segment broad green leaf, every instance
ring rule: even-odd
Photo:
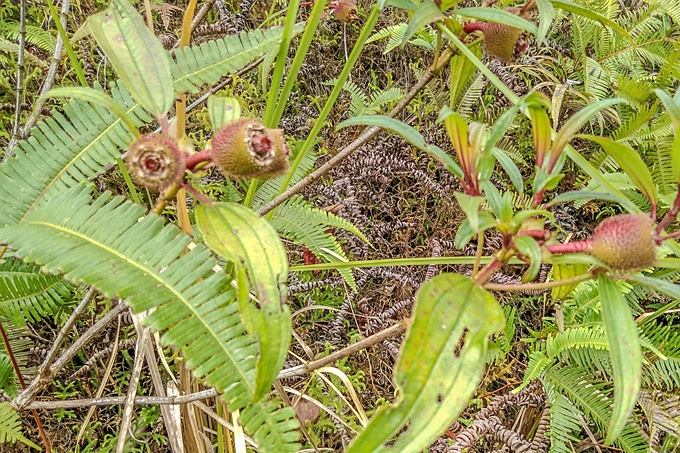
[[[491,152],[501,139],[514,120],[522,104],[521,102],[512,106],[499,117],[489,129],[489,132],[484,145],[484,153],[487,153]]]
[[[433,0],[423,0],[417,7],[413,13],[408,23],[408,26],[402,40],[402,45],[406,44],[417,32],[427,25],[440,20],[445,19],[445,17]]]
[[[500,165],[507,174],[511,182],[519,194],[524,193],[524,179],[519,169],[512,159],[501,149],[497,148],[493,148],[492,153]]]
[[[566,156],[570,159],[585,173],[592,179],[596,181],[600,185],[608,190],[613,198],[614,196],[617,202],[629,212],[633,213],[640,212],[640,208],[628,198],[604,175],[585,158],[577,151],[570,146],[566,146]]]
[[[537,4],[539,15],[539,23],[537,37],[537,43],[541,46],[546,36],[556,15],[555,10],[550,0],[537,0]]]
[[[206,244],[215,252],[239,266],[243,266],[247,272],[250,286],[254,291],[259,309],[255,309],[247,300],[240,306],[247,326],[257,337],[260,348],[260,355],[258,359],[255,399],[260,399],[268,393],[273,382],[282,367],[287,354],[291,338],[291,316],[285,301],[288,266],[286,251],[274,228],[263,218],[244,206],[234,203],[217,203],[211,206],[201,205],[196,210],[196,222]]]
[[[599,144],[607,154],[613,158],[619,166],[630,178],[636,186],[647,198],[655,206],[658,200],[656,190],[651,173],[640,155],[629,145],[625,143],[616,142],[610,138],[584,134],[577,137],[592,141]]]
[[[605,192],[582,190],[577,190],[575,191],[570,191],[559,194],[548,203],[546,203],[546,206],[553,206],[561,203],[565,203],[573,201],[579,201],[584,200],[588,201],[593,200],[602,200],[616,203],[619,202],[620,198],[610,193]]]
[[[615,22],[598,13],[591,8],[587,8],[579,5],[568,0],[550,0],[553,6],[594,21],[598,22],[604,26],[608,27],[627,40],[630,44],[635,45],[633,38],[625,29]]]
[[[224,126],[239,119],[241,116],[241,108],[237,99],[231,97],[215,96],[213,95],[208,98],[207,107],[213,131],[217,131]]]
[[[551,280],[558,281],[567,279],[581,275],[588,270],[589,266],[584,264],[571,264],[553,263],[551,275]],[[565,300],[580,283],[575,283],[570,285],[563,285],[552,288],[551,293],[551,299],[555,301]]]
[[[534,148],[536,155],[536,163],[538,166],[542,166],[545,157],[549,152],[552,142],[552,129],[550,119],[546,110],[546,109],[538,105],[533,105],[528,108],[529,117],[531,121]]]
[[[346,127],[359,125],[377,127],[388,131],[402,138],[412,145],[425,152],[441,163],[453,174],[461,178],[463,174],[458,164],[445,152],[435,145],[428,145],[422,135],[414,128],[397,119],[382,115],[361,115],[349,119],[342,122],[335,127],[338,130]]]
[[[460,96],[463,91],[468,85],[469,80],[476,71],[475,65],[469,59],[462,55],[458,54],[452,57],[450,61],[449,90],[450,108],[455,110]],[[470,50],[475,53],[480,58],[482,54],[482,48],[479,42],[475,45],[471,45]]]
[[[480,206],[483,200],[483,197],[477,196],[471,196],[460,192],[456,192],[455,195],[457,201],[461,209],[470,223],[471,228],[474,232],[478,232],[480,224],[479,220],[480,214]]]
[[[514,243],[518,251],[523,255],[529,259],[529,266],[522,277],[522,282],[529,282],[535,279],[539,272],[542,261],[542,255],[541,248],[534,238],[527,236],[519,236],[515,238]]]
[[[130,92],[135,101],[156,117],[160,117],[169,111],[175,98],[173,83],[170,67],[170,59],[161,42],[151,33],[138,13],[126,0],[114,0],[104,12],[92,16],[88,19],[91,33],[106,55],[117,74]]]
[[[612,99],[605,99],[589,104],[570,117],[554,137],[551,153],[551,163],[555,162],[564,149],[582,127],[590,121],[594,115],[607,108],[625,102],[620,98],[614,98]]]
[[[88,87],[59,87],[52,89],[42,96],[45,98],[54,98],[63,97],[79,99],[107,108],[121,119],[133,134],[139,135],[139,131],[134,121],[127,111],[126,107],[102,90]]]
[[[640,388],[642,364],[642,356],[637,328],[634,321],[632,313],[623,295],[614,282],[604,275],[600,275],[598,282],[600,299],[602,306],[602,316],[610,351],[610,358],[613,372],[614,390],[614,403],[612,416],[607,430],[606,443],[610,444],[617,439],[623,430],[634,408]]]
[[[517,15],[503,9],[487,7],[471,7],[467,8],[455,9],[455,14],[466,17],[477,19],[481,21],[499,23],[526,31],[534,35],[538,35],[538,29],[533,23]]]
[[[347,453],[382,452],[417,452],[427,448],[459,415],[466,406],[481,379],[484,368],[488,339],[490,335],[504,328],[503,311],[498,303],[490,293],[476,285],[471,278],[455,274],[440,274],[424,284],[417,293],[413,320],[406,337],[395,373],[395,382],[398,388],[398,398],[394,404],[380,409],[350,446]]]

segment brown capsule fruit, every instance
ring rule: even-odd
[[[126,156],[126,165],[131,176],[137,184],[155,191],[161,191],[173,184],[180,181],[185,171],[185,158],[177,143],[170,137],[164,134],[147,134],[138,138],[131,144]]]
[[[285,142],[282,130],[266,128],[260,121],[251,119],[241,119],[225,126],[216,133],[211,141],[212,159],[221,172],[227,176],[234,178],[252,178],[265,179],[280,175],[288,169],[289,161],[289,149]]]

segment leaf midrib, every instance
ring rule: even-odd
[[[183,303],[206,328],[209,333],[234,364],[238,363],[227,348],[226,349],[213,330],[210,326],[194,308],[184,296],[158,274],[151,269],[147,268],[110,247],[105,244],[86,236],[75,230],[69,229],[57,224],[41,221],[26,221],[25,224],[45,227],[75,237],[93,245],[116,257],[117,257],[151,277],[169,290],[179,301]],[[241,376],[241,382],[248,388],[249,394],[253,394],[249,379],[241,370],[238,366],[235,366],[236,372]]]

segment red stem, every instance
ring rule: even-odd
[[[498,258],[494,258],[493,260],[482,269],[474,276],[474,280],[477,284],[481,286],[487,282],[502,266],[502,262]]]
[[[663,231],[675,220],[677,216],[680,211],[680,184],[672,207],[665,215],[661,221],[656,228],[656,232],[659,233]]]
[[[463,28],[464,32],[469,34],[470,33],[477,31],[482,31],[486,28],[487,24],[483,22],[470,22],[465,24],[464,24]]]
[[[192,154],[187,157],[185,162],[187,170],[193,171],[195,167],[199,164],[203,162],[210,161],[212,160],[212,150],[204,150],[197,153]]]
[[[1,322],[0,325],[0,331],[5,347],[18,381],[22,390],[26,389],[26,385],[22,374],[12,348],[7,334]],[[33,417],[42,442],[46,452],[51,453],[51,446],[43,426],[37,410],[33,409],[31,412]]]
[[[518,236],[527,236],[540,240],[545,240],[549,237],[550,233],[548,231],[540,229],[529,229],[527,230],[519,231]]]
[[[557,244],[547,246],[547,250],[552,254],[575,253],[585,253],[589,252],[592,248],[592,240],[584,240],[582,241],[576,241],[567,243]]]

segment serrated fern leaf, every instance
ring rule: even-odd
[[[546,391],[550,413],[550,438],[551,440],[550,453],[572,453],[573,451],[570,441],[578,442],[579,438],[577,436],[581,429],[580,418],[584,416],[581,411],[574,406],[568,398],[556,391],[550,383],[546,381],[544,387]]]
[[[21,422],[19,414],[12,408],[8,402],[2,402],[0,405],[0,444],[13,444],[18,441],[36,449],[40,451],[40,447],[23,436],[21,429]]]
[[[213,84],[226,74],[239,69],[278,45],[283,30],[279,27],[245,32],[235,35],[178,50],[175,54],[175,60],[172,70],[176,90],[180,92],[195,93],[203,84]]]
[[[290,406],[279,407],[271,401],[261,401],[245,408],[241,413],[241,422],[247,432],[253,433],[253,436],[258,440],[260,449],[268,452],[281,453],[298,451],[300,447],[299,440],[298,424],[295,418],[294,410]]]
[[[15,324],[22,324],[35,321],[55,312],[57,308],[61,305],[71,292],[71,288],[60,277],[42,274],[37,266],[29,264],[14,259],[10,259],[0,263],[0,315],[8,318]]]
[[[74,100],[65,105],[63,114],[55,112],[52,117],[40,122],[32,131],[32,136],[18,144],[16,155],[0,166],[0,196],[4,200],[0,207],[0,225],[17,223],[40,202],[95,175],[119,154],[119,150],[128,146],[132,135],[117,116],[106,109],[80,100]],[[149,118],[122,88],[113,87],[112,96],[124,105],[128,113],[139,126]]]
[[[180,349],[194,375],[219,391],[231,410],[246,407],[254,393],[257,345],[247,334],[238,312],[238,306],[229,292],[229,283],[224,275],[213,271],[217,262],[202,244],[185,253],[191,239],[173,225],[165,225],[160,217],[145,214],[143,207],[106,193],[92,202],[86,190],[72,189],[38,206],[18,224],[0,229],[0,236],[16,249],[18,255],[38,264],[48,273],[63,273],[68,280],[96,285],[106,296],[126,299],[135,312],[152,311],[144,323],[162,333],[162,342]],[[250,432],[259,444],[266,445],[282,417],[273,412],[274,420],[263,414],[265,427],[253,423]]]
[[[553,368],[546,375],[548,380],[554,387],[558,391],[566,397],[577,407],[593,420],[601,432],[605,430],[612,414],[613,403],[610,396],[610,390],[602,384],[594,381],[586,371],[577,367]],[[628,453],[647,453],[647,444],[639,429],[633,422],[629,423],[614,443]]]
[[[56,39],[52,34],[40,27],[33,25],[27,25],[25,27],[26,34],[25,35],[27,42],[36,46],[49,53],[53,53],[56,45]],[[18,40],[19,36],[19,24],[17,23],[6,24],[1,33],[9,40]]]
[[[333,235],[326,232],[327,228],[338,228],[349,232],[366,241],[365,236],[351,223],[331,213],[313,207],[300,197],[293,197],[286,203],[278,207],[274,212],[271,223],[282,236],[308,248],[315,255],[327,262],[335,262],[347,259],[341,246]],[[350,269],[340,269],[339,272],[351,287],[355,287],[354,277]]]
[[[176,226],[164,225],[161,218],[154,216],[144,217],[144,208],[105,193],[91,204],[89,194],[82,189],[69,191],[49,202],[41,204],[19,224],[5,227],[0,233],[26,260],[40,264],[46,272],[64,274],[68,280],[96,285],[106,296],[126,299],[135,312],[156,309],[147,319],[147,324],[163,333],[164,344],[171,344],[183,350],[189,366],[197,376],[224,393],[225,400],[235,409],[246,404],[253,389],[255,346],[241,325],[236,306],[226,293],[228,286],[225,278],[211,270],[218,263],[202,245],[182,255],[190,240]]]

